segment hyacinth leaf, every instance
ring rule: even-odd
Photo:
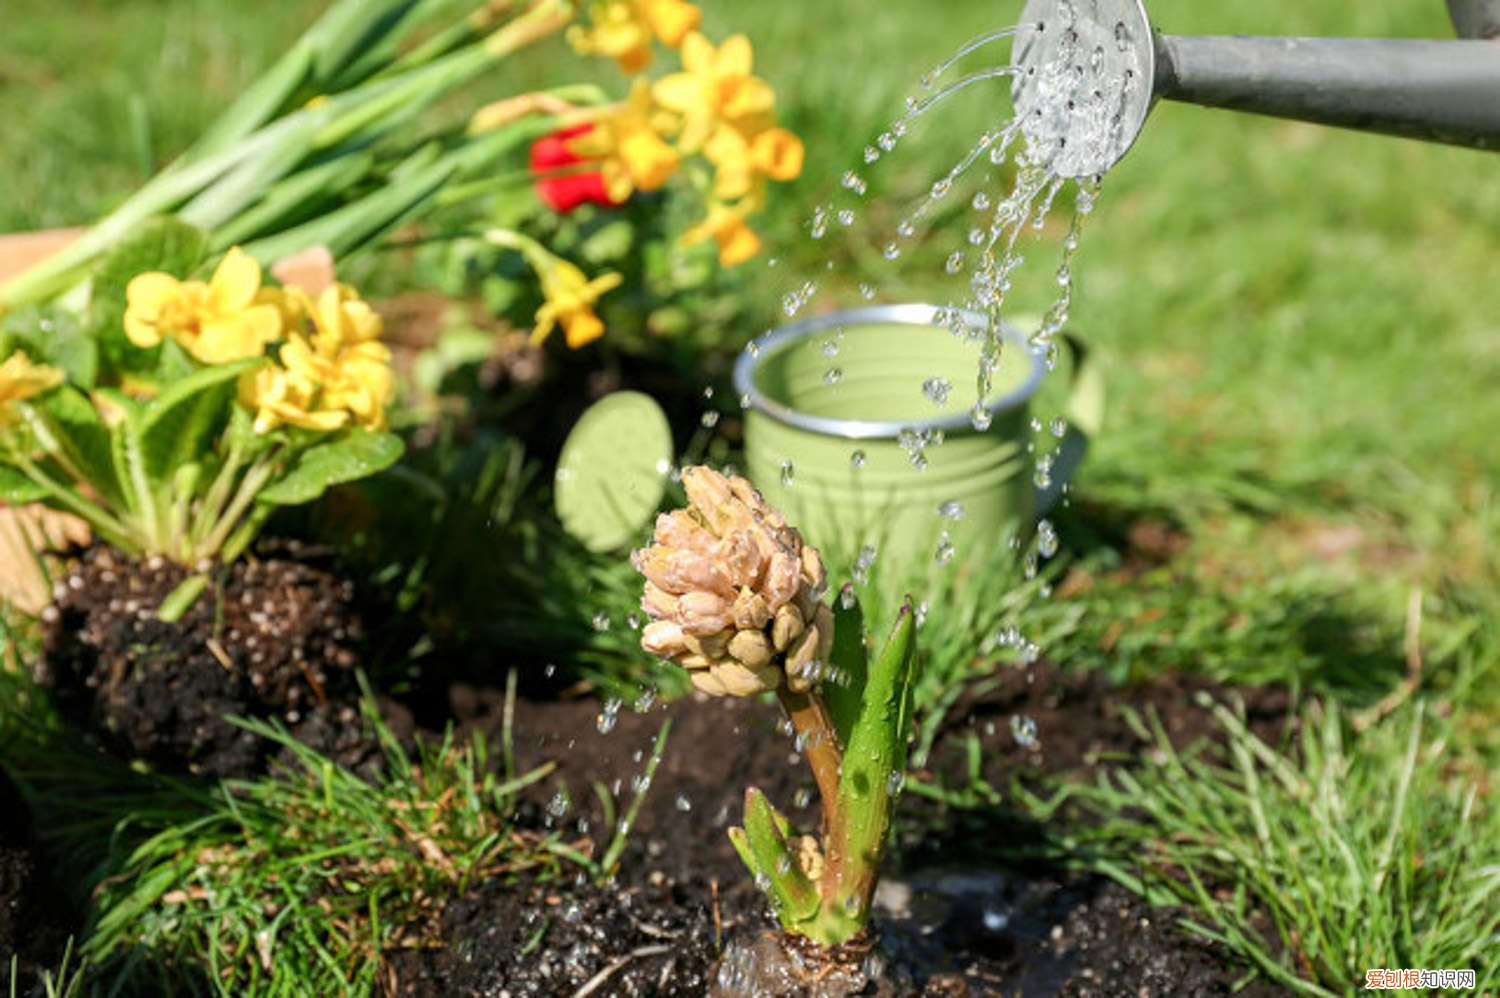
[[[865,643],[865,624],[863,611],[851,584],[846,584],[833,601],[834,641],[830,655],[831,663],[839,678],[837,682],[826,682],[820,690],[833,722],[841,746],[849,745],[851,734],[862,707],[868,676],[869,653]]]
[[[743,860],[748,855],[747,864],[758,881],[766,886],[779,919],[785,927],[791,928],[813,917],[818,911],[820,900],[817,888],[802,871],[788,841],[791,834],[791,825],[757,788],[751,787],[746,791],[744,816],[743,843],[734,842]]]
[[[297,172],[262,193],[258,201],[213,232],[213,249],[216,253],[304,222],[319,215],[334,192],[353,190],[375,167],[375,157],[367,152],[347,154]]]
[[[203,368],[182,379],[174,381],[142,409],[136,427],[147,477],[154,481],[162,480],[181,465],[198,460],[222,431],[233,408],[232,401],[240,375],[264,362],[260,357]]]
[[[317,49],[305,35],[296,43],[267,71],[254,81],[225,113],[221,115],[190,151],[189,156],[200,157],[215,154],[230,148],[246,136],[256,131],[290,105],[294,98],[307,85]]]
[[[666,486],[666,474],[673,452],[671,428],[659,405],[650,396],[637,392],[616,392],[595,403],[582,415],[565,442],[559,458],[555,481],[555,503],[558,517],[565,529],[591,551],[601,552],[623,547],[637,540],[661,502]]]
[[[262,503],[272,505],[298,505],[318,499],[329,487],[369,476],[394,464],[402,455],[404,448],[400,438],[392,434],[356,429],[341,432],[325,442],[319,443],[300,452],[282,475],[261,491],[257,498]]]
[[[872,662],[860,713],[853,725],[845,752],[839,803],[846,868],[838,890],[842,898],[857,898],[868,904],[885,847],[892,808],[890,801],[904,776],[915,657],[915,616],[909,599],[902,608],[888,640]]]
[[[0,463],[0,501],[12,504],[22,504],[38,501],[50,495],[47,490],[33,481],[18,469],[8,464]]]
[[[281,141],[243,160],[211,186],[202,191],[178,211],[178,218],[211,232],[240,215],[267,190],[290,174],[310,153],[323,122],[315,115],[300,115],[287,121],[286,132]]]

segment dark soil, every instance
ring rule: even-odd
[[[671,738],[622,859],[616,886],[483,884],[448,906],[440,948],[395,954],[388,965],[392,993],[407,995],[569,995],[595,981],[592,994],[703,994],[717,974],[724,993],[821,994],[818,988],[743,976],[734,953],[755,947],[772,924],[766,905],[734,854],[724,830],[739,821],[745,786],[757,785],[804,830],[817,827],[811,779],[770,706],[732,699],[604,713],[596,702],[518,703],[513,746],[520,768],[556,761],[558,770],[526,791],[522,821],[606,843],[609,835],[592,785],[600,784],[624,807],[631,798],[662,720],[672,719]],[[911,793],[901,801],[901,848],[877,898],[879,943],[864,994],[1227,995],[1240,972],[1222,950],[1177,929],[1178,911],[1150,908],[1112,882],[1030,861],[1008,861],[996,847],[1017,845],[1010,833],[1041,835],[1003,810],[963,813]],[[1147,748],[1121,717],[1121,705],[1157,712],[1175,744],[1215,734],[1210,711],[1193,703],[1199,690],[1223,699],[1226,691],[1201,680],[1171,675],[1125,691],[1041,664],[1005,674],[996,688],[965,703],[935,745],[929,775],[956,781],[970,731],[982,741],[985,779],[1002,789],[1016,772],[1086,774],[1098,766],[1125,763]],[[464,729],[500,736],[503,695],[460,685],[451,691],[452,712]],[[1243,690],[1256,729],[1273,737],[1290,704],[1278,690]],[[1011,714],[1030,716],[1037,724],[1037,746],[1019,747],[1011,731]],[[721,967],[718,942],[731,947]]]
[[[58,971],[69,937],[77,928],[80,920],[66,907],[58,887],[47,874],[49,866],[40,856],[24,800],[4,772],[0,770],[0,994],[32,995],[41,993],[43,973]],[[11,979],[13,957],[17,974],[14,984]]]
[[[351,584],[312,563],[307,550],[288,545],[284,555],[242,560],[217,575],[179,622],[167,624],[156,617],[161,602],[186,576],[186,569],[158,558],[134,565],[109,547],[88,550],[74,571],[58,583],[53,606],[45,612],[45,650],[37,670],[39,683],[51,689],[59,710],[117,754],[165,769],[216,777],[253,775],[264,770],[270,744],[228,720],[231,715],[283,722],[296,737],[347,766],[358,769],[378,755],[360,719],[354,667],[359,660],[363,631]]]

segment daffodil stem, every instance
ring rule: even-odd
[[[820,796],[821,816],[821,840],[824,853],[824,872],[821,889],[826,899],[830,887],[841,882],[846,859],[842,845],[844,836],[840,832],[841,817],[838,812],[840,796],[839,789],[843,765],[843,754],[835,727],[826,705],[816,692],[797,693],[783,687],[777,690],[778,701],[792,723],[797,738],[813,772]]]

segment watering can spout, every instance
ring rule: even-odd
[[[1448,0],[1450,15],[1461,38],[1452,40],[1166,36],[1151,25],[1142,0],[1030,0],[1023,12],[1013,51],[1013,97],[1029,147],[1063,176],[1102,174],[1130,148],[1156,100],[1165,99],[1486,149],[1500,149],[1500,0]]]

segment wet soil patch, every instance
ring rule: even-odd
[[[316,553],[296,545],[281,545],[261,559],[244,559],[220,571],[179,621],[167,624],[156,615],[159,607],[188,574],[183,567],[158,559],[132,563],[111,548],[93,547],[57,585],[53,605],[44,612],[44,653],[37,667],[38,683],[50,689],[61,713],[118,755],[171,771],[186,771],[212,777],[247,776],[264,771],[271,744],[227,720],[230,715],[283,722],[296,737],[348,767],[358,769],[379,758],[359,716],[355,669],[363,644],[363,630],[352,585],[313,562]]]
[[[393,954],[386,970],[392,993],[415,995],[575,994],[605,972],[590,994],[702,994],[714,980],[768,993],[819,995],[818,988],[747,983],[729,961],[718,966],[719,943],[752,946],[772,924],[766,905],[740,865],[724,831],[740,819],[744,789],[757,785],[801,827],[815,830],[817,806],[810,779],[773,707],[737,699],[605,711],[596,701],[517,703],[512,730],[516,764],[521,771],[552,760],[557,770],[525,791],[521,823],[593,838],[600,850],[610,835],[595,784],[624,807],[632,800],[658,728],[670,717],[672,734],[611,888],[583,882],[484,884],[449,904],[435,948]],[[1038,861],[1017,862],[1000,847],[1012,845],[1006,810],[960,811],[910,792],[900,802],[900,847],[877,897],[880,970],[862,994],[1227,995],[1241,971],[1221,948],[1184,933],[1177,910],[1151,908],[1112,882]],[[956,782],[972,736],[981,740],[985,780],[1004,788],[1014,773],[1087,775],[1097,767],[1124,764],[1148,747],[1121,718],[1120,705],[1155,709],[1174,744],[1216,735],[1211,713],[1193,701],[1200,690],[1223,700],[1228,692],[1204,680],[1169,675],[1125,691],[1040,663],[965,701],[937,740],[926,777]],[[456,685],[450,692],[452,713],[463,730],[501,737],[505,697],[498,691]],[[1291,703],[1280,690],[1244,690],[1254,727],[1269,735],[1279,731]],[[1036,746],[1017,745],[1010,726],[1011,714],[1024,714],[1036,721]]]

